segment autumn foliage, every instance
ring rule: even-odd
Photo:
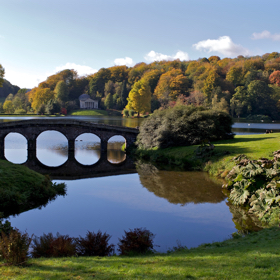
[[[97,100],[99,109],[133,110],[139,114],[145,114],[160,108],[167,108],[173,106],[184,97],[184,104],[202,105],[210,109],[221,110],[229,113],[234,117],[246,117],[250,115],[265,115],[269,118],[275,119],[280,118],[280,107],[278,106],[280,98],[280,53],[275,52],[261,56],[247,57],[239,56],[235,58],[221,58],[217,56],[212,56],[190,61],[175,60],[171,61],[156,61],[149,64],[142,62],[132,67],[122,66],[115,66],[107,68],[103,68],[91,75],[79,77],[75,70],[67,69],[50,76],[36,87],[25,93],[25,97],[21,94],[10,94],[5,101],[12,101],[5,104],[0,104],[0,111],[7,113],[12,113],[17,110],[22,110],[40,113],[59,113],[61,108],[66,108],[68,112],[79,107],[79,96],[84,93],[88,94],[92,99]],[[4,71],[0,65],[0,78],[3,79]],[[256,100],[262,95],[262,107]],[[265,88],[265,96],[260,92]],[[261,88],[255,87],[258,82]]]

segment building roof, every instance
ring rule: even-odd
[[[79,96],[79,100],[83,100],[90,99],[90,96],[87,94],[83,94]]]

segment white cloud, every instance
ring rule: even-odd
[[[196,50],[208,52],[208,53],[213,52],[217,52],[222,54],[226,56],[248,55],[250,54],[249,50],[241,46],[234,43],[233,42],[229,36],[222,36],[215,40],[210,39],[202,41],[201,41],[193,45],[193,46]]]
[[[115,65],[125,65],[129,67],[134,66],[135,64],[132,59],[133,58],[127,57],[123,58],[118,58],[114,60]]]
[[[280,41],[280,33],[271,34],[269,31],[266,30],[260,33],[253,33],[251,38],[254,40],[263,39],[272,39],[274,41]]]
[[[163,54],[162,53],[158,53],[152,50],[144,57],[145,59],[146,60],[150,62],[156,61],[169,60],[173,60],[177,59],[184,60],[189,60],[189,56],[188,53],[182,51],[178,51],[175,55],[172,56]]]
[[[69,63],[69,62],[64,65],[56,67],[55,70],[57,72],[67,69],[73,69],[77,71],[79,76],[81,76],[93,74],[97,72],[99,70],[97,70],[85,65],[80,65],[73,63]]]
[[[46,80],[49,76],[53,75],[58,72],[67,69],[73,69],[77,71],[79,76],[81,76],[95,73],[98,71],[88,66],[82,65],[78,65],[74,63],[66,63],[65,65],[56,67],[52,72],[39,73],[29,72],[24,69],[18,70],[20,69],[11,69],[7,67],[5,67],[5,74],[4,78],[14,85],[16,85],[20,87],[21,88],[32,88],[36,87],[40,83]]]
[[[11,84],[19,86],[21,88],[28,88],[30,89],[36,86],[41,82],[45,80],[46,80],[47,77],[51,75],[52,74],[45,73],[47,74],[37,74],[29,72],[17,70],[10,69],[6,67],[5,68],[5,74],[4,78],[10,82]]]

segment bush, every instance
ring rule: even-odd
[[[108,244],[109,240],[111,237],[110,235],[105,233],[103,235],[99,230],[96,234],[93,232],[88,231],[85,238],[80,237],[76,239],[77,247],[77,254],[81,256],[108,256],[114,253],[114,245],[112,244]]]
[[[142,254],[153,251],[153,242],[154,234],[152,233],[148,230],[140,228],[135,228],[134,230],[124,231],[125,232],[125,236],[123,236],[122,239],[119,239],[118,247],[119,245],[118,251],[119,251],[121,255],[138,254]]]
[[[175,106],[175,107],[164,110],[157,110],[142,123],[139,130],[139,134],[137,138],[137,145],[145,149],[156,147],[165,148],[175,146],[184,146],[198,144],[205,140],[210,141],[224,139],[233,138],[233,134],[231,132],[232,118],[226,113],[221,111],[207,110],[202,107],[199,107],[180,105]]]
[[[135,112],[134,110],[129,110],[129,116],[133,117],[134,116]]]
[[[128,109],[124,109],[123,112],[123,116],[125,117],[129,117],[129,110]]]
[[[67,235],[60,235],[58,232],[56,237],[54,237],[52,233],[48,233],[50,234],[44,234],[40,238],[36,237],[34,238],[32,246],[31,246],[33,250],[31,254],[33,255],[31,256],[35,258],[44,257],[67,257],[72,256],[76,254],[76,246],[75,239],[70,237]]]
[[[23,234],[17,229],[11,231],[9,235],[7,235],[3,232],[1,233],[0,246],[0,251],[2,256],[6,262],[10,265],[19,265],[25,263],[28,258],[28,252],[30,244],[32,240],[32,236],[30,239],[27,233]]]
[[[2,214],[0,212],[0,237],[2,233],[2,231],[5,235],[9,235],[13,229],[13,227],[12,227],[10,222],[7,219],[4,224],[1,219]]]
[[[17,109],[17,111],[16,109],[14,113],[17,114],[26,114],[26,110],[22,109]]]

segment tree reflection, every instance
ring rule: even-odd
[[[227,202],[229,209],[233,216],[232,220],[234,223],[236,228],[240,233],[245,234],[261,230],[264,226],[260,220],[255,216],[251,214],[249,214],[247,210],[244,207],[236,206],[229,202]]]
[[[226,198],[226,195],[221,192],[221,185],[211,179],[206,173],[200,172],[188,172],[166,171],[161,171],[151,164],[137,163],[137,171],[139,174],[140,180],[142,185],[157,196],[167,199],[171,203],[184,205],[188,203],[218,203],[222,201]]]

